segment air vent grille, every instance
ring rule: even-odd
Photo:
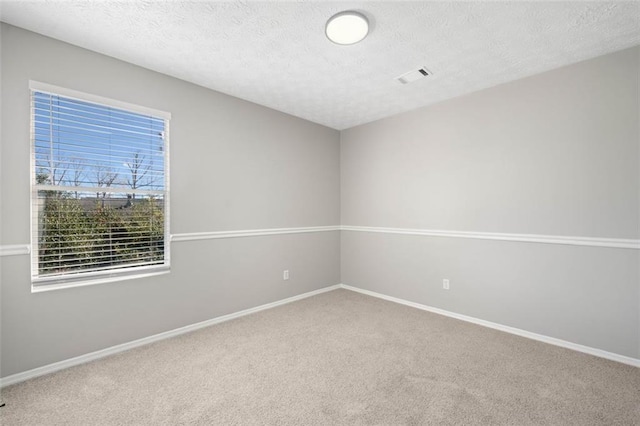
[[[418,80],[431,75],[432,73],[424,67],[423,67],[416,70],[410,71],[396,78],[401,84],[406,84],[411,83]]]

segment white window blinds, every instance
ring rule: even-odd
[[[168,119],[49,92],[31,89],[33,174],[32,179],[32,280],[34,285],[40,285],[148,272],[169,267],[167,198],[167,135]]]

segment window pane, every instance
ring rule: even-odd
[[[53,94],[34,91],[32,95],[34,178],[36,189],[33,200],[34,278],[76,278],[85,274],[92,276],[97,272],[111,273],[168,264],[168,247],[165,230],[165,120],[112,107],[67,98]]]
[[[145,188],[159,190],[164,189],[164,120],[114,108],[70,99],[55,95],[35,92],[33,99],[35,165],[39,184],[62,186],[89,186],[123,188]]]
[[[100,194],[83,192],[79,193],[39,190],[37,199],[38,213],[38,240],[39,275],[44,276],[137,266],[141,265],[164,264],[164,201],[162,196],[138,196],[134,198],[129,194],[122,193]]]

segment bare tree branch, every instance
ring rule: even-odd
[[[72,182],[74,186],[82,186],[83,180],[85,173],[86,161],[84,158],[76,157],[72,157],[68,162],[73,174],[72,178]],[[78,191],[75,191],[75,198],[78,198]]]
[[[130,161],[124,164],[129,170],[130,175],[127,179],[127,185],[131,187],[131,189],[137,189],[152,186],[155,179],[149,175],[151,168],[151,164],[146,164],[145,159],[147,158],[138,151],[133,156]],[[130,194],[134,200],[136,197],[136,193]]]
[[[94,173],[95,181],[98,187],[110,187],[114,183],[118,176],[118,174],[111,166],[101,163],[97,163],[94,167]],[[106,192],[102,192],[102,199],[106,198]],[[100,196],[100,192],[96,192],[97,198],[101,197]]]
[[[38,183],[45,183],[56,186],[61,185],[68,170],[68,163],[61,158],[55,159],[47,154],[42,163],[38,166],[39,172]]]
[[[148,174],[151,168],[149,164],[145,165],[145,156],[138,151],[133,156],[131,160],[124,165],[129,169],[130,175],[127,179],[127,185],[135,190],[152,184],[152,180],[148,178],[145,182],[144,179]],[[135,193],[133,193],[131,198],[135,199]]]

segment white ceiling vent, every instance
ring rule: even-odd
[[[408,84],[428,76],[432,74],[431,72],[424,67],[423,67],[416,70],[408,72],[396,78],[396,80],[403,84]]]

